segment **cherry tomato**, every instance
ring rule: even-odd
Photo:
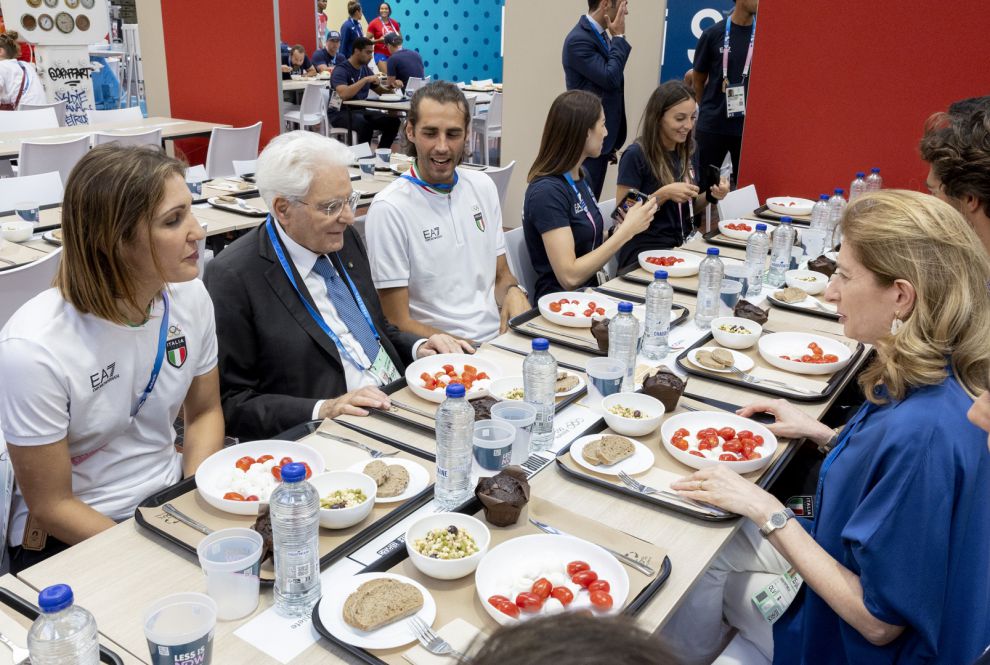
[[[718,435],[722,438],[727,441],[735,438],[736,433],[734,429],[730,427],[724,427],[718,430]]]
[[[689,446],[687,441],[681,437],[676,436],[672,438],[671,443],[674,447],[687,452]]]
[[[612,608],[613,604],[613,600],[609,593],[602,591],[593,591],[590,595],[590,601],[595,608],[604,611]]]
[[[751,451],[747,457],[748,460],[759,459],[763,456],[760,453],[755,451]]]
[[[278,466],[273,466],[271,470],[272,475],[277,481],[281,482],[282,478],[281,477],[281,468]]]
[[[718,432],[713,428],[707,428],[699,431],[696,436],[699,440],[708,438],[712,436],[717,436]]]
[[[763,445],[764,441],[763,437],[759,435],[755,435],[752,437],[756,443],[757,446]]]
[[[754,451],[754,446],[744,444],[742,448],[742,456],[747,459],[750,459]]]
[[[736,433],[736,438],[740,439],[749,438],[753,438],[754,436],[752,432],[748,430],[741,430]]]
[[[596,302],[595,301],[591,301],[587,304],[587,308],[592,310],[596,308],[597,306]]]
[[[567,606],[573,601],[573,593],[566,587],[561,586],[553,588],[551,592],[551,597],[556,599],[561,602],[562,605]]]
[[[736,453],[742,451],[742,442],[738,439],[733,439],[725,442],[722,446],[723,451],[731,453]]]
[[[545,578],[540,578],[532,584],[531,592],[538,596],[543,600],[547,599],[550,595],[553,587],[550,581]]]
[[[293,462],[293,458],[286,456],[279,461],[278,466],[281,467],[285,465]]]
[[[248,501],[258,501],[260,500],[258,496],[256,495],[249,495],[243,500]]]
[[[312,471],[310,467],[307,462],[302,462],[302,463],[305,468],[306,473],[304,478],[309,479],[312,475]]]
[[[674,434],[675,437],[686,437],[690,434],[689,430],[683,428],[679,428]]]
[[[687,451],[689,452],[689,454],[699,457],[703,458],[705,457],[703,454],[696,450]]]
[[[610,592],[610,585],[608,581],[600,579],[598,579],[587,586],[589,592],[599,591]]]
[[[247,472],[248,470],[255,462],[254,458],[249,456],[245,456],[235,461],[235,467],[243,471]]]
[[[585,570],[574,574],[571,578],[572,582],[586,588],[593,582],[598,579],[597,573],[591,570]]]
[[[548,307],[549,307],[549,310],[556,313],[561,311],[561,307],[560,303],[555,302],[551,302]]]
[[[566,571],[569,577],[572,577],[579,572],[590,570],[590,565],[583,561],[573,561],[567,564]]]
[[[499,602],[511,602],[508,597],[501,595],[493,595],[488,598],[488,603],[496,607]]]
[[[604,315],[605,313],[605,309],[600,307],[599,307],[595,309],[597,315]]]
[[[544,600],[535,594],[527,592],[523,592],[517,595],[516,604],[521,610],[528,612],[538,612],[542,607]]]
[[[513,618],[518,618],[520,611],[519,607],[509,600],[504,602],[500,602],[496,607],[497,610]]]
[[[728,461],[730,462],[735,461],[739,461],[739,458],[735,454],[731,453],[724,453],[720,454],[718,459],[721,461]]]
[[[585,317],[589,317],[595,314],[593,310],[590,309],[585,311],[581,315]]]
[[[272,460],[274,459],[272,455],[267,455],[267,454],[261,456],[257,458],[256,463],[262,464],[266,462],[267,461]]]
[[[245,501],[245,497],[239,493],[233,492],[227,492],[222,498],[226,500],[239,501]]]
[[[477,380],[483,380],[491,378],[484,372],[480,372],[476,377]]]
[[[442,366],[442,369],[449,374],[449,373],[454,371],[454,366],[450,364],[446,364]]]
[[[570,299],[570,304],[577,305],[578,305],[581,303],[577,300],[572,299],[571,301]]]
[[[576,316],[574,312],[565,312],[561,315],[565,316],[574,317]]]

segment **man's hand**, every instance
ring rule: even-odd
[[[625,19],[628,12],[627,5],[627,0],[620,0],[617,10],[615,20],[610,19],[606,13],[605,19],[606,27],[612,35],[624,35],[626,31]]]
[[[434,334],[424,343],[417,349],[417,357],[421,358],[432,355],[454,353],[465,353],[472,354],[476,351],[469,341],[457,338],[447,334]]]
[[[508,329],[508,320],[526,312],[531,308],[527,296],[520,289],[513,286],[507,289],[502,306],[500,316],[500,334],[505,333]]]
[[[344,394],[334,399],[327,399],[321,406],[319,413],[319,418],[332,418],[343,415],[367,416],[369,408],[388,409],[392,406],[388,396],[377,387],[368,386]]]
[[[291,72],[291,68],[287,65],[281,65],[281,72],[286,73],[287,73]]]
[[[374,74],[362,78],[363,84],[377,85],[379,81],[378,75]]]

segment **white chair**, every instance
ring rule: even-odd
[[[109,143],[117,143],[122,146],[145,146],[160,147],[162,143],[162,129],[158,128],[147,132],[133,133],[111,133],[97,132],[92,135],[94,147]]]
[[[252,174],[256,172],[257,164],[257,159],[252,160],[232,160],[235,175],[240,176],[247,174]]]
[[[305,129],[312,126],[318,125],[322,128],[327,126],[326,113],[326,107],[323,94],[324,86],[320,83],[309,83],[304,90],[299,110],[288,110],[283,113],[283,121],[287,129],[294,129],[289,125],[298,125],[298,129]]]
[[[56,111],[52,108],[42,108],[44,109],[8,111],[0,111],[0,132],[8,132],[57,128],[59,124]]]
[[[65,115],[67,100],[61,100],[50,104],[38,104],[36,105],[21,103],[17,109],[22,111],[29,110],[38,110],[47,108],[51,108],[55,111],[59,126],[66,126]]]
[[[754,210],[760,207],[755,185],[750,185],[730,192],[718,203],[717,208],[720,220],[739,219],[753,214]]]
[[[483,142],[482,155],[483,163],[487,165],[490,164],[489,149],[489,143],[491,139],[501,138],[502,128],[502,93],[494,93],[487,115],[472,118],[472,130],[480,136]]]
[[[63,248],[58,248],[40,259],[27,265],[0,272],[0,328],[2,328],[14,313],[26,302],[43,291],[51,287],[58,268]]]
[[[606,238],[609,231],[614,225],[614,221],[611,216],[616,206],[615,198],[599,202],[598,207],[603,219],[603,238]],[[604,270],[610,278],[617,276],[618,267],[618,252],[604,265]]]
[[[532,264],[525,242],[524,230],[521,226],[505,232],[504,236],[506,247],[506,254],[511,272],[529,293],[534,293],[537,276]]]
[[[89,151],[91,139],[88,134],[77,139],[56,143],[36,143],[25,141],[21,143],[19,157],[19,176],[25,176],[56,171],[60,173],[63,183],[67,182],[69,174],[74,166]]]
[[[424,78],[416,77],[409,77],[407,84],[405,88],[405,92],[408,96],[412,96],[416,91],[425,85],[430,81],[429,77]]]
[[[119,109],[103,110],[96,110],[90,109],[86,110],[87,120],[88,124],[101,124],[125,122],[140,122],[144,117],[139,106]]]
[[[262,122],[242,128],[213,128],[206,158],[206,171],[208,179],[235,175],[232,160],[256,160],[258,156],[258,150]]]
[[[484,171],[495,183],[498,192],[500,207],[504,209],[505,200],[511,177],[516,162],[514,159],[509,165],[499,168],[489,168]]]
[[[353,155],[355,160],[374,156],[369,143],[365,142],[357,145],[349,146],[349,149]]]
[[[41,206],[61,203],[63,196],[63,185],[60,173],[55,171],[34,175],[4,178],[0,179],[0,211],[9,211],[14,209],[19,202],[26,201],[32,201]]]

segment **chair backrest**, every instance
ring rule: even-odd
[[[32,201],[41,206],[61,203],[63,196],[63,185],[60,173],[55,171],[33,175],[4,178],[0,179],[0,211],[4,212],[14,210],[18,203],[24,201]]]
[[[37,143],[26,141],[21,142],[19,157],[19,175],[23,176],[58,171],[61,176],[63,183],[67,182],[69,174],[74,166],[86,153],[90,148],[91,139],[88,134],[77,139],[64,142],[54,143]]]
[[[372,157],[373,153],[369,144],[367,142],[352,146],[348,146],[353,155],[355,160],[368,157]]]
[[[89,124],[100,124],[124,122],[141,121],[144,117],[139,106],[119,109],[103,110],[96,110],[90,109],[86,110],[87,119]]]
[[[93,143],[94,147],[103,144],[115,142],[123,146],[161,146],[162,142],[162,128],[157,128],[146,132],[134,133],[111,133],[97,132],[93,134]]]
[[[57,128],[59,124],[56,111],[52,108],[43,108],[43,109],[9,111],[0,111],[0,132],[7,132]]]
[[[34,262],[27,265],[0,272],[0,328],[2,328],[14,313],[29,300],[50,287],[57,272],[63,248],[59,248]]]
[[[498,168],[489,167],[484,171],[494,182],[498,191],[500,207],[504,207],[504,203],[511,177],[516,162],[514,159],[511,163],[504,167]]]
[[[531,293],[535,292],[536,276],[525,242],[524,230],[521,226],[505,233],[506,253],[510,269],[519,282]]]
[[[50,104],[36,104],[38,105],[22,103],[19,105],[18,110],[38,110],[47,108],[51,108],[55,111],[59,126],[66,126],[65,116],[65,112],[67,101],[63,99]]]
[[[611,216],[616,206],[616,198],[598,202],[598,207],[603,219],[603,236],[607,236],[608,231],[614,226],[614,221]],[[604,265],[604,271],[611,277],[616,277],[618,269],[618,252]]]
[[[240,176],[247,174],[252,174],[256,172],[257,164],[257,159],[252,160],[232,160],[235,175]]]
[[[717,205],[720,220],[737,219],[752,214],[754,210],[760,207],[755,185],[750,185],[728,193]]]
[[[206,170],[208,179],[234,175],[233,160],[257,160],[261,126],[261,121],[253,125],[240,128],[213,128],[206,158]]]
[[[325,87],[322,83],[308,83],[304,90],[300,107],[300,119],[305,115],[320,115],[324,109],[323,94]]]
[[[427,84],[430,79],[410,76],[405,89],[406,94],[410,96],[420,88]]]
[[[488,117],[487,121],[489,128],[501,128],[503,105],[503,95],[499,92],[495,92],[492,96],[488,112]]]

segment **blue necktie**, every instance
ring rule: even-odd
[[[372,365],[380,349],[380,345],[367,321],[362,314],[350,290],[326,256],[320,256],[315,263],[313,270],[322,277],[326,285],[327,294],[337,313],[349,331],[360,344]]]

